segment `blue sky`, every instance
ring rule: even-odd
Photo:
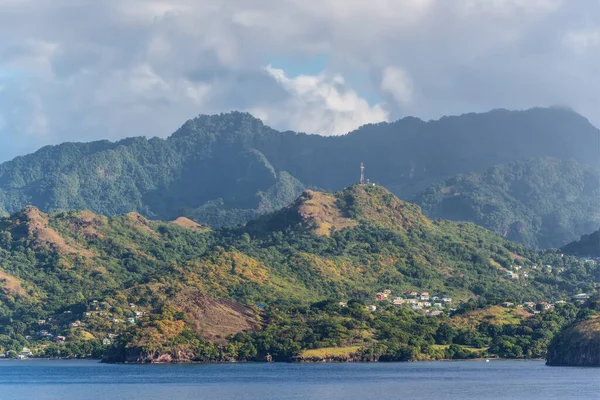
[[[556,105],[570,106],[599,126],[600,82],[600,0],[344,0],[219,0],[103,0],[0,0],[0,161],[63,141],[114,140],[128,136],[167,136],[187,120],[199,114],[241,110],[251,112],[275,128],[330,135],[343,134],[366,123],[397,119],[409,115],[430,119],[445,115],[501,108],[517,109]]]

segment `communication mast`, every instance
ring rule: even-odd
[[[364,174],[364,164],[365,163],[361,162],[360,171],[360,185],[364,185],[365,181]]]

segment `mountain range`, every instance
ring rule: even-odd
[[[592,200],[597,194],[600,131],[575,112],[558,108],[538,108],[525,111],[496,110],[481,114],[467,114],[428,122],[409,117],[395,122],[366,125],[346,135],[331,137],[273,130],[249,114],[236,112],[210,116],[200,116],[187,122],[167,139],[135,137],[115,142],[68,143],[45,147],[30,155],[19,157],[0,165],[0,214],[9,215],[30,204],[46,212],[88,209],[99,214],[114,215],[135,211],[150,219],[170,220],[182,216],[212,227],[237,225],[290,204],[305,188],[338,190],[358,180],[358,166],[364,161],[368,178],[387,187],[403,200],[416,200],[430,216],[475,222],[531,247],[558,247],[598,228],[599,205]],[[477,189],[468,189],[475,183],[482,186]]]

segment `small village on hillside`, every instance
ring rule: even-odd
[[[374,303],[367,306],[369,311],[373,312],[377,311],[379,305],[386,305],[391,304],[395,306],[401,306],[408,307],[427,316],[435,317],[444,314],[451,316],[461,306],[466,303],[459,301],[454,304],[452,298],[439,295],[431,295],[426,291],[419,292],[415,291],[409,291],[405,292],[400,296],[393,296],[391,289],[386,289],[381,292],[376,293],[374,299]],[[567,300],[559,300],[555,302],[542,301],[540,302],[534,302],[530,301],[517,304],[507,301],[502,303],[502,307],[522,309],[531,314],[538,314],[545,310],[553,310],[557,304],[566,304]],[[590,299],[590,294],[584,293],[579,293],[572,296],[571,301],[578,304],[584,304],[586,300]],[[347,306],[347,302],[339,302],[339,305],[343,307]]]
[[[115,308],[106,301],[93,300],[88,305],[86,311],[79,313],[72,310],[66,310],[60,314],[50,316],[36,321],[38,329],[34,335],[26,335],[25,340],[29,342],[31,347],[23,347],[21,352],[10,351],[6,352],[0,352],[0,358],[11,358],[24,359],[37,356],[43,350],[47,357],[50,346],[64,344],[73,341],[79,342],[99,339],[88,330],[92,328],[97,331],[100,326],[105,331],[100,339],[101,344],[105,347],[109,347],[127,326],[139,323],[139,319],[148,313],[141,310],[135,303],[129,303],[129,310],[119,310],[115,313]],[[60,347],[55,346],[55,357],[60,358]]]

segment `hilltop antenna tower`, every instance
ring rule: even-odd
[[[361,162],[360,169],[360,185],[364,185],[365,181],[364,174],[364,164],[365,163]]]

